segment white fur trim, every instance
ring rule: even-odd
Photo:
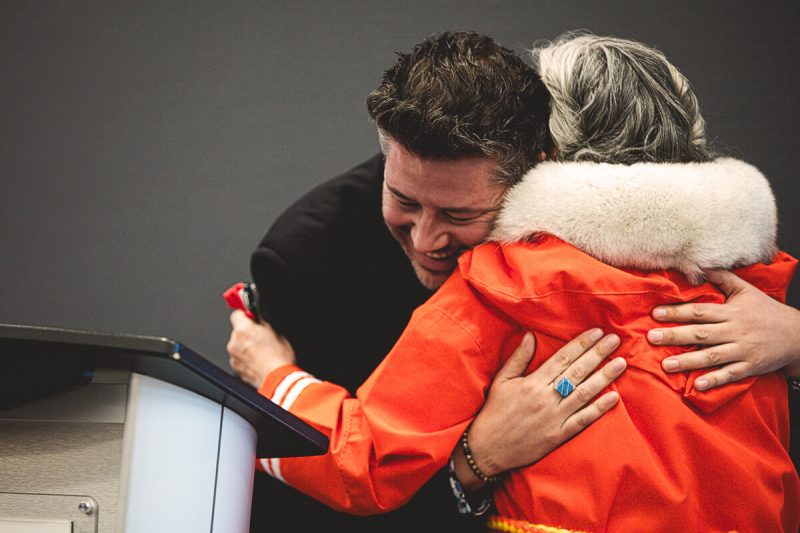
[[[729,268],[770,260],[776,251],[777,214],[774,197],[766,179],[755,167],[736,159],[722,158],[711,162],[678,164],[641,163],[628,166],[585,162],[543,162],[527,173],[521,182],[509,190],[490,239],[511,242],[527,239],[538,233],[552,234],[608,264],[619,267],[650,269],[672,268],[683,272],[694,282],[700,282],[703,268]]]

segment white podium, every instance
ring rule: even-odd
[[[179,343],[167,339],[91,333],[46,328],[0,325],[0,533],[115,533],[196,532],[232,533],[248,531],[255,458],[324,454],[329,443],[323,435]]]

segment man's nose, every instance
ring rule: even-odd
[[[436,251],[446,247],[449,242],[449,236],[443,223],[433,214],[429,214],[423,213],[416,222],[411,231],[411,238],[415,249],[420,252],[426,253]]]

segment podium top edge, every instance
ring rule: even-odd
[[[115,334],[50,327],[7,324],[0,324],[0,339],[25,340],[101,347],[142,352],[158,356],[170,356],[180,348],[179,343],[168,338],[123,334]]]
[[[0,324],[0,352],[4,345],[13,345],[18,342],[41,344],[44,351],[39,354],[50,353],[57,356],[63,355],[55,347],[73,346],[80,352],[90,353],[92,357],[113,359],[121,355],[131,355],[128,363],[132,372],[142,373],[189,390],[231,409],[250,423],[258,434],[257,454],[261,457],[281,457],[301,455],[320,455],[327,451],[329,443],[327,436],[259,394],[251,387],[223,370],[179,342],[167,338],[93,332],[49,327],[5,324]],[[28,401],[63,390],[65,384],[58,380],[43,387],[40,369],[30,366],[38,364],[38,359],[12,358],[11,364],[28,366],[0,374],[0,406],[2,406],[4,389],[24,390],[28,393],[38,385],[39,396],[24,396]],[[73,376],[79,375],[82,381],[86,376],[86,361],[81,358],[62,358],[75,362],[72,373],[62,372]],[[70,381],[67,385],[76,385]]]

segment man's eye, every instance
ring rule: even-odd
[[[395,201],[400,205],[403,207],[407,208],[411,208],[418,207],[416,203],[412,201],[402,200],[398,198],[395,197]]]
[[[480,217],[480,215],[458,216],[450,214],[446,214],[447,219],[452,222],[457,224],[460,223],[468,223],[474,221]]]

